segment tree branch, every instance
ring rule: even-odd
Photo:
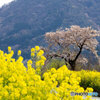
[[[76,61],[81,53],[86,40],[87,39],[85,39],[80,47],[79,46],[80,49],[75,58],[73,61]]]

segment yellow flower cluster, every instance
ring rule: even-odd
[[[95,90],[100,91],[100,72],[97,72],[97,71],[89,71],[89,70],[86,71],[86,70],[81,70],[81,71],[76,72],[76,74],[80,77],[81,77],[81,83],[79,84],[85,88],[88,86],[94,88]],[[91,91],[89,89],[87,91]],[[75,72],[74,72],[75,73]]]
[[[18,50],[18,54],[16,55],[21,56],[21,50]]]
[[[41,79],[41,77],[32,66],[33,61],[31,60],[30,59],[27,63],[27,69],[22,62],[23,61],[23,57],[21,55],[16,61],[13,57],[12,59],[13,54],[11,49],[9,49],[10,51],[11,52],[7,54],[0,50],[0,100],[83,100],[82,96],[71,96],[70,92],[84,92],[84,88],[80,87],[79,83],[80,83],[81,80],[79,76],[78,78],[77,75],[71,71],[64,65],[60,68],[56,70],[57,69],[53,68],[43,74],[43,79]],[[41,51],[38,47],[33,49],[30,51],[38,52],[36,53],[37,55],[35,56],[38,56],[43,60],[45,61],[46,59],[43,55],[43,53],[45,52]],[[89,97],[85,99],[88,100],[89,100]],[[43,63],[42,60],[41,63]]]
[[[41,74],[41,67],[44,66],[46,60],[47,59],[43,56],[44,52],[42,49],[41,51],[39,46],[35,46],[35,48],[32,48],[31,51],[31,57],[32,59],[31,60],[36,64],[33,64],[33,67],[37,70],[35,71],[39,74]]]
[[[12,47],[8,46],[8,52],[11,52],[11,48]]]

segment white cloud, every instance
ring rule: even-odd
[[[14,0],[0,0],[0,7],[1,7],[5,4],[7,4],[11,2],[12,1]]]

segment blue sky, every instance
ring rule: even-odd
[[[11,2],[12,1],[14,0],[0,0],[0,7],[1,7],[5,4],[7,4]]]

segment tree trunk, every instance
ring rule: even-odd
[[[70,59],[69,63],[71,67],[71,70],[75,70],[75,65],[76,65],[75,61],[71,60]]]
[[[85,41],[84,41],[80,48],[80,49],[76,56],[74,60],[70,60],[68,61],[71,67],[71,70],[75,70],[76,64],[76,62],[80,55],[82,51],[83,47]]]
[[[76,66],[76,62],[72,60],[69,61],[65,60],[66,67],[68,64],[69,63],[71,67],[71,71],[72,69],[74,71]]]

